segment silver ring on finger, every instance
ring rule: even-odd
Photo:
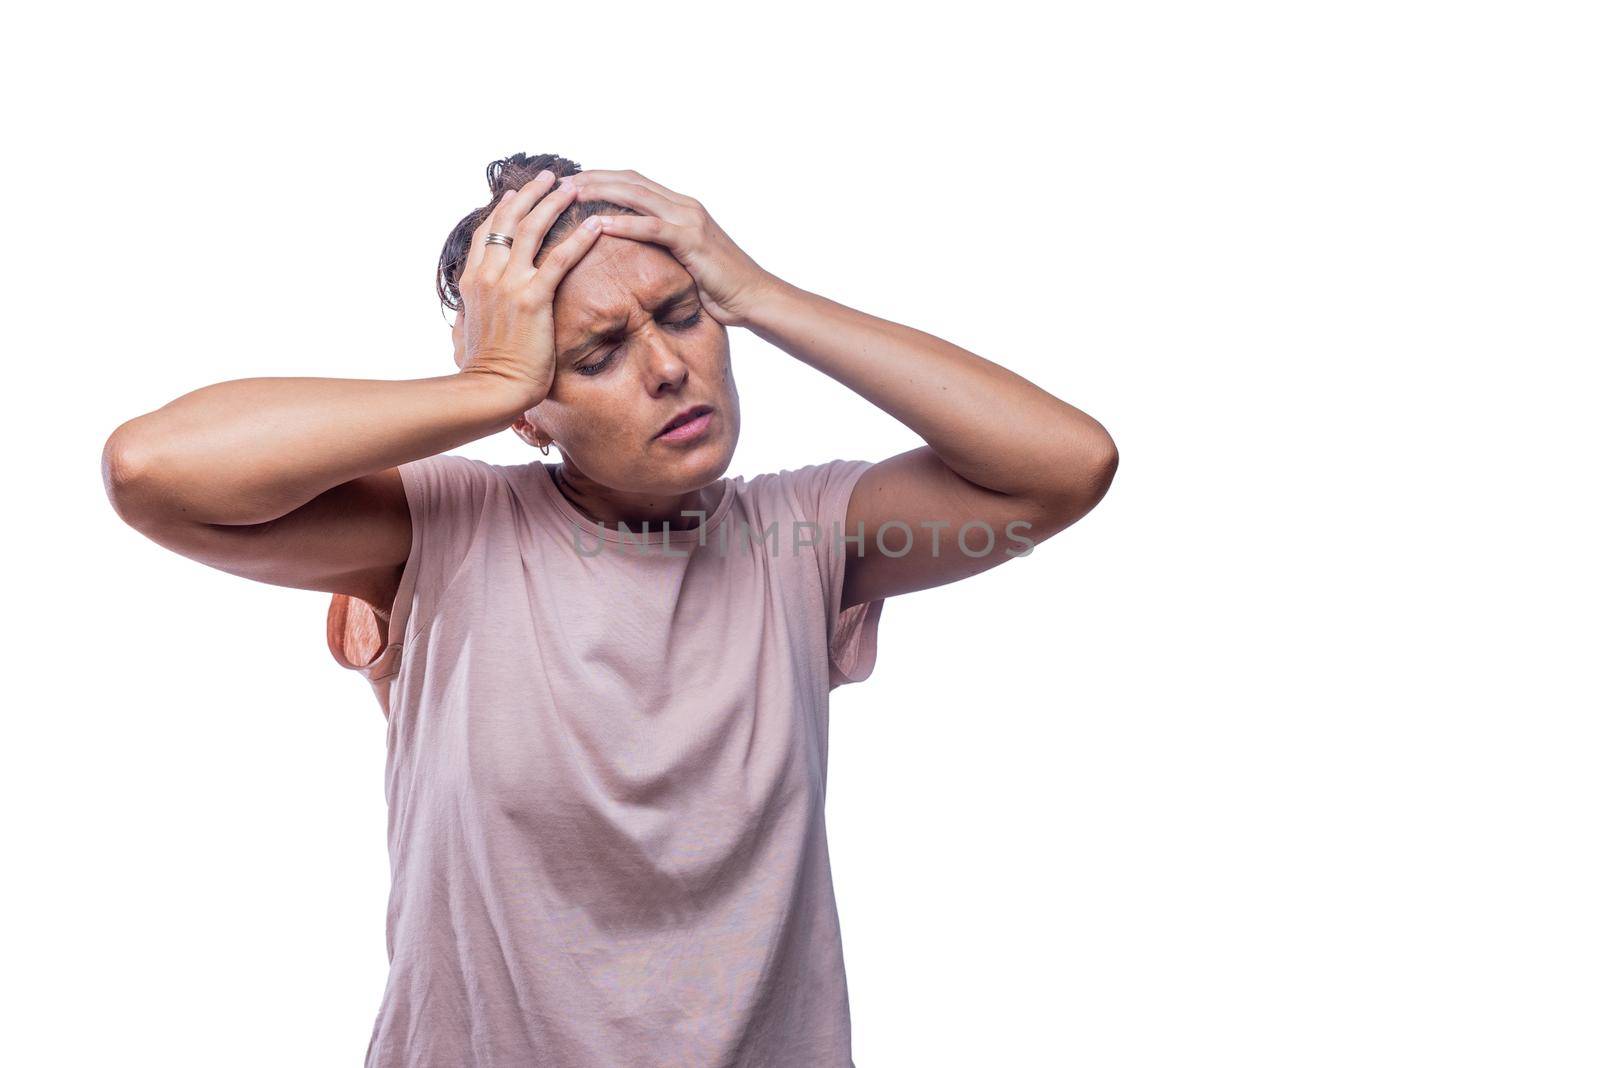
[[[485,244],[503,245],[504,247],[511,248],[513,244],[513,238],[509,235],[491,232],[486,235]]]

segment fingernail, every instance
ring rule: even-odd
[[[536,175],[536,180],[546,180],[553,177],[553,172],[546,170],[542,170]]]
[[[583,226],[589,230],[595,230],[599,228],[600,224],[600,220],[598,216],[590,216],[584,221]]]

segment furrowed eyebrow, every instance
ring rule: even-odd
[[[696,286],[692,282],[664,300],[658,307],[672,307],[683,303],[696,294]]]
[[[618,327],[597,327],[586,332],[575,342],[564,349],[562,354],[564,358],[580,355],[593,344],[604,341],[620,332]]]
[[[560,358],[565,359],[580,355],[593,343],[607,340],[619,333],[619,328],[613,326],[599,325],[587,331],[576,341],[562,351]],[[696,295],[696,286],[692,280],[686,285],[656,304],[654,310],[673,308],[686,302]]]

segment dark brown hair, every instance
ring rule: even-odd
[[[557,154],[517,154],[488,163],[486,174],[490,195],[488,202],[469,213],[456,224],[446,240],[437,266],[436,289],[443,306],[457,312],[461,310],[461,295],[458,285],[474,231],[496,204],[503,192],[521,188],[542,170],[551,170],[556,179],[581,172],[581,166]],[[636,210],[604,200],[571,202],[554,221],[539,249],[535,251],[533,263],[537,267],[548,250],[554,248],[574,228],[589,216],[599,214],[642,214]]]

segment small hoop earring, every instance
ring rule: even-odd
[[[549,444],[548,443],[539,446],[541,453],[548,456],[549,450]]]

